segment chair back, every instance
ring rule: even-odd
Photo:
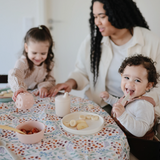
[[[8,75],[0,75],[0,83],[8,83]]]

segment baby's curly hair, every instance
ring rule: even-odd
[[[128,66],[136,66],[143,65],[143,67],[147,70],[148,76],[148,82],[152,82],[154,83],[153,86],[154,88],[158,82],[160,76],[159,72],[158,74],[155,67],[156,62],[154,62],[151,58],[144,56],[141,54],[136,54],[138,55],[131,56],[126,58],[122,63],[118,71],[120,74],[124,72],[124,69]]]
[[[90,9],[91,10],[90,15],[89,23],[90,23],[91,44],[90,57],[90,62],[91,72],[93,73],[93,77],[94,87],[96,83],[99,75],[99,65],[101,57],[101,44],[102,36],[99,30],[96,26],[94,22],[93,7],[94,2],[98,1],[104,5],[103,7],[106,12],[106,14],[108,17],[108,21],[116,28],[120,29],[124,29],[125,28],[129,30],[132,35],[132,29],[137,26],[149,29],[149,27],[145,19],[141,13],[135,2],[132,0],[92,0],[92,3]]]

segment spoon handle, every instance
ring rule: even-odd
[[[121,103],[123,106],[126,100],[127,101],[128,100],[130,96],[130,92],[128,92],[128,93],[124,98]]]
[[[123,106],[124,104],[124,102],[128,100],[130,96],[130,92],[128,92],[128,93],[124,98],[121,103]],[[113,115],[114,119],[116,116],[116,114],[114,112]]]
[[[20,160],[20,158],[13,152],[6,146],[4,146],[7,151],[14,160]]]
[[[25,133],[15,128],[9,127],[10,126],[0,125],[0,128],[3,129],[10,130],[21,133],[21,134],[25,134]]]

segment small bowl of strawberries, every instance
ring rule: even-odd
[[[32,144],[37,143],[41,141],[41,138],[42,140],[44,136],[45,126],[43,123],[36,121],[28,121],[21,123],[15,128],[20,130],[25,133],[23,134],[16,132],[18,138],[20,142],[27,144]]]

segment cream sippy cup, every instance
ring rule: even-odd
[[[66,115],[70,113],[70,101],[71,101],[69,96],[67,91],[64,95],[60,95],[55,98],[55,111],[56,115],[60,117],[64,117]]]
[[[34,103],[34,99],[32,95],[33,94],[27,93],[29,92],[26,92],[18,94],[17,98],[15,103],[17,108],[22,110],[26,109],[30,109],[33,105]]]

